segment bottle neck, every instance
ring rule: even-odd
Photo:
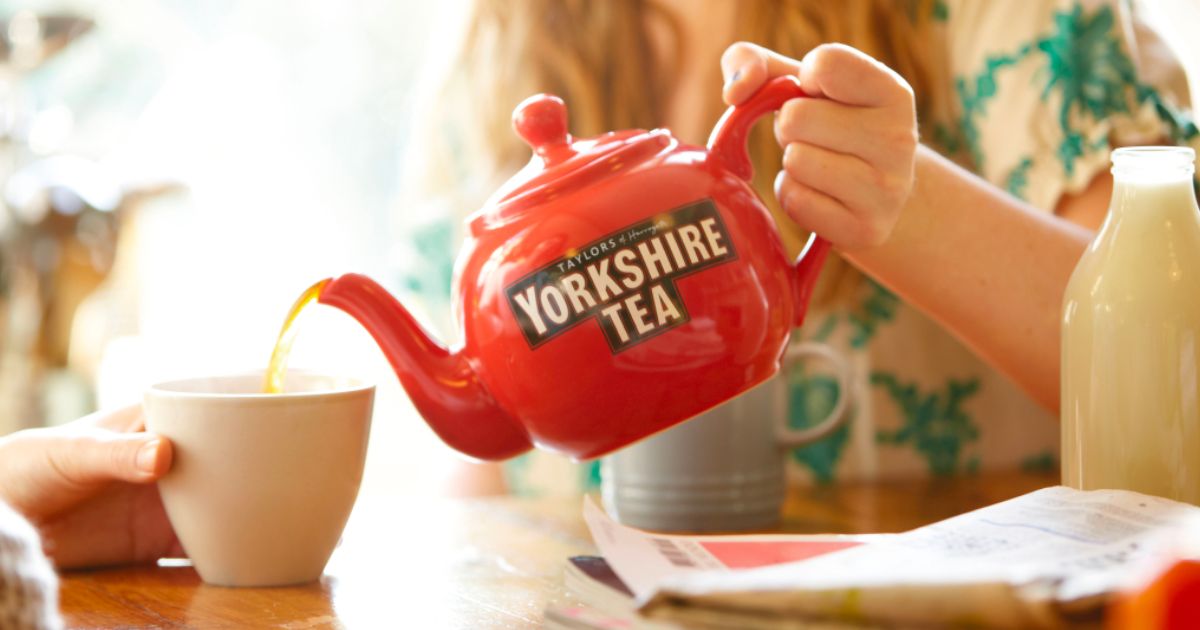
[[[1132,147],[1118,149],[1112,153],[1114,188],[1110,212],[1114,218],[1124,218],[1132,214],[1149,218],[1155,217],[1182,216],[1195,213],[1197,209],[1193,179],[1195,155],[1194,151],[1185,147]]]
[[[1153,180],[1134,177],[1123,177],[1118,173],[1114,179],[1114,186],[1110,212],[1116,218],[1144,217],[1148,219],[1156,217],[1165,218],[1172,216],[1190,216],[1200,211],[1197,207],[1194,185],[1191,177]]]

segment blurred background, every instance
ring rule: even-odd
[[[390,246],[400,212],[396,202],[412,97],[430,35],[454,17],[457,4],[378,0],[349,3],[122,0],[118,2],[0,2],[0,408],[0,432],[69,421],[100,407],[136,401],[147,384],[171,378],[264,368],[290,303],[321,277],[359,270],[398,290],[420,269],[401,268],[405,253]],[[367,334],[341,314],[310,308],[294,349],[292,365],[381,379],[373,449],[392,454],[371,459],[394,469],[366,476],[422,492],[430,475],[401,474],[403,468],[426,473],[450,457],[414,414]]]
[[[137,401],[147,383],[178,377],[263,368],[284,315],[300,292],[318,279],[348,271],[365,272],[400,293],[422,282],[449,285],[448,269],[426,269],[395,237],[422,209],[401,207],[404,155],[420,155],[419,147],[408,147],[414,105],[431,69],[447,57],[466,0],[433,3],[404,0],[273,2],[125,0],[108,2],[0,2],[0,432],[69,421],[98,407]],[[365,485],[402,493],[436,493],[451,470],[449,454],[416,417],[370,338],[343,314],[313,308],[301,328],[291,365],[376,378],[380,386]],[[1200,48],[1189,25],[1200,24],[1200,9],[1193,0],[1146,0],[1148,15],[1189,67],[1194,91],[1200,84]],[[414,307],[434,328],[445,332],[445,304],[427,302]],[[446,230],[432,229],[419,247],[452,248],[457,244]]]

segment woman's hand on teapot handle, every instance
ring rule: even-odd
[[[0,438],[0,498],[35,524],[41,535],[45,549],[59,568],[68,568],[144,562],[183,555],[153,482],[170,470],[173,449],[167,439],[143,431],[143,418],[140,405],[112,411],[99,412],[60,427],[25,430]]]
[[[739,42],[725,50],[721,62],[725,83],[723,97],[730,106],[743,102],[772,77],[795,74],[811,98],[792,99],[781,108],[775,123],[775,135],[784,152],[783,167],[775,181],[775,191],[786,213],[803,228],[818,234],[843,249],[880,245],[888,238],[913,187],[915,155],[918,144],[914,99],[911,87],[897,73],[862,52],[840,44],[820,45],[798,62],[751,43]]]

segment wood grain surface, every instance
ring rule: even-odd
[[[361,496],[339,546],[320,582],[300,587],[235,589],[204,585],[186,562],[66,573],[62,578],[61,605],[69,628],[538,628],[546,605],[576,603],[563,586],[562,571],[566,557],[596,552],[581,517],[581,502],[576,499],[523,499],[419,500],[381,496]],[[941,480],[796,488],[789,495],[781,530],[792,532],[899,532],[1057,483],[1057,475],[1013,473]]]

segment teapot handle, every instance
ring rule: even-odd
[[[714,128],[709,139],[707,149],[710,156],[715,156],[729,171],[749,182],[753,175],[753,168],[746,149],[747,136],[754,123],[766,113],[778,110],[785,103],[794,98],[807,97],[796,76],[786,75],[772,79],[742,104],[728,108]],[[793,275],[793,292],[796,306],[795,327],[802,324],[818,273],[830,249],[829,242],[813,233],[795,262],[795,271]]]
[[[753,175],[753,167],[746,150],[747,136],[754,123],[765,114],[778,110],[783,104],[792,99],[807,96],[800,85],[799,79],[791,74],[775,78],[768,82],[747,100],[741,104],[728,108],[716,124],[709,138],[707,148],[710,155],[716,156],[728,170],[745,180],[750,181]]]

